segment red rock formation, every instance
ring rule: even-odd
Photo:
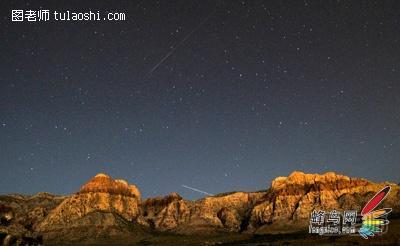
[[[233,192],[207,197],[194,201],[185,200],[175,192],[163,197],[149,198],[142,201],[140,193],[136,187],[122,180],[115,180],[104,174],[98,174],[82,187],[79,192],[67,197],[58,197],[43,193],[36,196],[28,197],[16,195],[0,197],[0,204],[6,204],[0,208],[0,214],[5,222],[11,225],[0,227],[0,231],[10,235],[27,235],[35,239],[41,233],[45,239],[63,237],[67,235],[72,238],[95,237],[114,235],[126,235],[138,230],[147,235],[147,230],[166,231],[182,234],[207,234],[217,232],[237,232],[258,233],[285,232],[304,229],[308,225],[310,213],[315,209],[332,210],[356,209],[360,211],[363,205],[380,189],[386,185],[390,185],[392,190],[384,202],[384,206],[393,208],[393,213],[400,213],[400,190],[398,185],[389,183],[375,183],[359,178],[351,178],[330,172],[322,175],[316,174],[305,174],[301,172],[294,172],[287,177],[278,177],[272,181],[271,187],[267,191],[257,192]]]
[[[209,233],[215,231],[239,231],[243,230],[243,222],[254,203],[265,194],[261,192],[250,193],[244,192],[235,192],[231,193],[208,197],[195,201],[189,201],[181,199],[177,194],[172,196],[170,195],[163,198],[152,198],[145,201],[142,205],[142,209],[145,220],[157,230],[166,231],[175,231],[181,233],[193,233],[206,231]]]
[[[104,174],[98,174],[82,187],[80,191],[64,200],[58,207],[51,211],[47,217],[38,225],[38,230],[43,233],[52,237],[56,237],[61,233],[65,233],[77,227],[91,226],[86,224],[93,220],[85,220],[86,216],[91,216],[95,218],[104,219],[104,221],[97,221],[96,224],[101,224],[104,230],[108,230],[107,227],[113,227],[113,221],[118,221],[115,216],[126,221],[135,221],[140,213],[140,191],[133,185],[129,185],[125,180],[114,180],[110,177]],[[101,214],[112,214],[109,216],[104,216]]]
[[[119,179],[114,180],[107,175],[99,173],[87,183],[81,187],[79,193],[82,194],[91,192],[100,193],[106,193],[116,195],[131,196],[140,199],[141,196],[139,191],[135,185],[129,185],[125,180]]]
[[[294,172],[287,177],[278,177],[273,180],[267,195],[253,208],[250,219],[250,229],[256,229],[264,225],[266,229],[272,223],[275,227],[280,224],[282,227],[293,226],[299,228],[306,226],[309,222],[310,213],[315,209],[330,210],[360,209],[372,195],[386,185],[391,185],[393,189],[386,201],[391,207],[400,207],[397,201],[399,188],[396,184],[382,183],[374,183],[364,179],[358,178],[351,178],[331,172],[326,173],[322,175],[316,174],[307,174],[300,172]]]

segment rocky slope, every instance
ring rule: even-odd
[[[136,220],[140,212],[140,201],[141,199],[139,190],[133,185],[129,185],[125,180],[115,180],[104,174],[98,174],[81,188],[77,194],[72,195],[64,200],[54,209],[36,226],[36,230],[47,238],[54,238],[60,235],[68,235],[73,238],[75,234],[68,233],[71,231],[79,231],[83,227],[87,227],[96,228],[96,230],[90,231],[90,236],[110,235],[129,232],[128,227],[124,227],[125,224]],[[120,230],[112,229],[113,228],[120,228]]]
[[[393,214],[400,213],[399,197],[400,198],[399,186],[391,183],[375,183],[359,178],[351,178],[330,172],[322,175],[295,172],[287,177],[279,177],[274,180],[268,190],[257,192],[232,192],[208,197],[194,201],[185,200],[176,193],[172,193],[164,197],[149,198],[142,201],[140,193],[136,186],[128,184],[125,180],[115,180],[104,174],[98,174],[81,188],[76,194],[64,197],[42,193],[35,196],[22,196],[16,195],[0,196],[0,241],[7,243],[19,241],[35,243],[42,241],[66,240],[72,242],[92,238],[103,238],[113,236],[129,235],[137,237],[145,237],[157,232],[169,232],[181,234],[240,233],[262,233],[284,232],[304,229],[308,224],[310,212],[314,209],[340,209],[360,209],[382,186],[389,185],[393,188],[383,205],[393,208]]]
[[[46,193],[39,193],[33,196],[15,195],[6,195],[0,196],[0,242],[7,244],[20,243],[18,244],[31,243],[38,243],[42,241],[42,235],[35,230],[36,225],[42,222],[46,216],[62,202],[67,197],[61,196],[57,196]]]
[[[176,192],[165,197],[153,198],[145,200],[142,205],[142,215],[145,221],[155,229],[162,231],[172,231],[180,233],[210,232],[231,231],[237,232],[245,229],[243,222],[255,202],[265,194],[261,192],[257,193],[235,192],[233,193],[209,197],[195,201],[183,200]]]
[[[266,231],[270,232],[276,229],[293,227],[294,229],[308,226],[310,213],[315,209],[328,210],[335,210],[355,209],[359,211],[374,194],[385,186],[390,185],[392,189],[389,195],[385,200],[383,204],[394,209],[393,213],[398,213],[400,208],[399,197],[400,199],[399,186],[392,183],[374,183],[364,179],[358,178],[351,178],[331,172],[325,173],[324,175],[314,174],[305,174],[301,172],[293,172],[289,177],[278,177],[273,182],[265,197],[259,201],[257,205],[253,207],[251,214],[249,225],[249,229],[259,231]]]
[[[338,209],[336,210],[355,209],[360,211],[365,204],[375,193],[386,185],[392,186],[392,190],[383,205],[394,208],[393,214],[400,210],[400,197],[399,188],[396,184],[386,183],[377,184],[361,178],[351,178],[331,172],[322,175],[316,174],[305,174],[301,172],[293,172],[290,176],[276,178],[268,190],[261,192],[236,192],[209,197],[195,201],[184,200],[177,195],[171,195],[161,198],[145,200],[142,207],[146,221],[156,229],[185,233],[225,231],[260,233],[266,233],[288,231],[294,231],[308,227],[310,213],[315,209],[329,210]]]

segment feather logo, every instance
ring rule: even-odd
[[[358,232],[364,239],[368,239],[368,237],[371,237],[379,233],[382,233],[382,227],[390,223],[387,218],[388,214],[393,210],[390,208],[386,208],[374,210],[377,206],[381,204],[382,202],[387,196],[391,189],[391,186],[387,186],[375,194],[373,198],[365,205],[361,212],[362,219],[362,223],[361,227]]]

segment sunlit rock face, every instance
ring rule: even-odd
[[[308,225],[310,213],[315,209],[327,210],[335,210],[354,209],[360,211],[367,201],[378,191],[386,185],[392,185],[392,191],[383,204],[389,207],[399,208],[399,189],[397,185],[388,183],[374,183],[361,178],[352,178],[331,172],[323,174],[307,174],[300,172],[294,172],[287,177],[278,177],[272,181],[271,187],[267,191],[257,192],[234,192],[208,197],[194,201],[188,201],[181,198],[178,194],[174,193],[164,197],[150,198],[142,202],[143,223],[157,230],[164,231],[175,231],[181,233],[201,233],[205,231],[217,231],[221,230],[234,232],[251,231],[261,232],[267,228],[295,230],[304,228]]]
[[[259,204],[254,207],[251,213],[249,229],[254,229],[266,225],[283,225],[281,226],[294,225],[303,226],[309,223],[309,216],[313,209],[330,210],[337,209],[335,210],[355,209],[360,211],[367,201],[373,194],[381,189],[386,185],[392,185],[392,190],[384,204],[393,207],[398,207],[399,189],[397,185],[388,183],[374,183],[364,179],[358,178],[352,178],[331,172],[326,173],[322,175],[316,174],[307,174],[300,172],[294,172],[287,177],[278,177],[272,181],[271,187],[267,194]]]
[[[392,189],[382,206],[393,208],[392,215],[400,212],[400,193],[398,185],[390,183],[374,183],[361,178],[352,178],[330,172],[323,174],[307,174],[300,172],[294,172],[286,177],[278,177],[273,180],[269,189],[257,192],[233,192],[216,195],[193,201],[184,199],[177,193],[142,200],[140,193],[136,186],[119,179],[114,179],[104,174],[98,174],[83,185],[78,192],[69,196],[57,196],[46,193],[42,193],[32,196],[14,195],[0,196],[0,241],[24,240],[28,243],[33,242],[50,241],[56,243],[58,239],[77,242],[86,238],[104,238],[115,236],[137,235],[139,237],[147,237],[157,231],[186,234],[208,235],[214,233],[228,232],[261,234],[266,233],[283,233],[302,230],[308,226],[310,213],[316,208],[326,211],[352,209],[359,211],[375,193],[388,184]]]
[[[140,212],[140,193],[136,186],[128,184],[125,180],[115,180],[104,174],[98,174],[83,186],[78,193],[72,195],[63,201],[60,205],[50,212],[48,216],[40,223],[38,227],[39,231],[47,234],[56,236],[58,232],[62,232],[73,228],[89,226],[92,220],[83,218],[87,216],[93,216],[93,213],[102,214],[110,213],[110,216],[94,216],[94,217],[105,221],[95,221],[103,227],[112,226],[116,220],[115,216],[120,217],[127,221],[135,221]]]
[[[47,215],[61,203],[66,197],[62,196],[58,196],[43,192],[32,196],[15,194],[9,195],[0,195],[0,245],[35,245],[42,244],[42,238],[41,234],[37,232],[37,225],[45,219]]]
[[[176,192],[165,197],[151,198],[144,201],[142,208],[145,220],[150,225],[157,230],[166,231],[176,231],[182,233],[188,233],[220,231],[233,231],[237,232],[243,230],[243,222],[248,214],[253,205],[264,193],[233,192],[231,193],[208,197],[195,201],[183,200]]]
[[[138,189],[135,185],[129,184],[125,180],[119,179],[115,180],[105,174],[98,174],[88,182],[80,188],[79,194],[90,193],[107,193],[115,195],[119,195],[128,196],[134,197],[140,200],[141,195]]]

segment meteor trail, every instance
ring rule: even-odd
[[[216,9],[208,15],[201,23],[190,32],[175,46],[154,66],[150,71],[149,74],[151,74],[166,60],[174,53],[176,49],[180,47],[187,39],[203,25],[207,22],[210,17],[216,10]]]
[[[213,196],[213,194],[207,192],[194,188],[184,185],[182,185],[182,187],[195,191],[201,193],[211,196]]]

